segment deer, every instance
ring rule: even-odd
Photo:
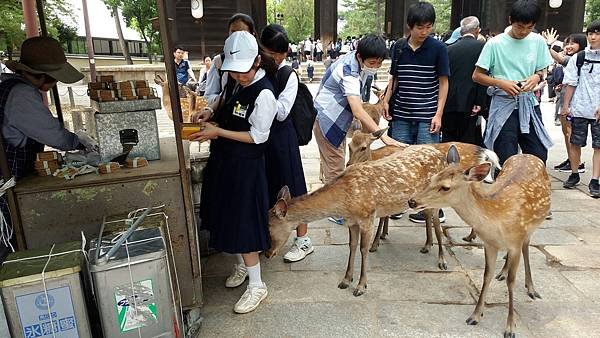
[[[183,122],[190,122],[190,115],[206,106],[206,101],[200,96],[186,86],[179,86],[178,90],[180,99],[180,103],[183,117]],[[163,95],[162,96],[162,102],[169,118],[173,120],[171,104],[171,100],[169,95],[170,89],[167,81],[164,80],[161,76],[157,74],[154,79],[155,83],[161,86]]]
[[[495,268],[498,250],[507,249],[507,259],[499,276],[506,277],[509,298],[507,324],[504,333],[504,338],[515,338],[513,294],[516,273],[522,252],[525,268],[525,284],[529,297],[533,299],[542,298],[536,291],[532,280],[529,258],[529,248],[530,238],[535,229],[544,221],[550,209],[551,199],[550,181],[544,163],[537,157],[527,154],[514,155],[507,160],[495,182],[489,185],[480,183],[491,170],[491,164],[487,162],[473,166],[465,171],[459,164],[461,160],[457,147],[450,147],[447,153],[448,167],[432,177],[427,187],[413,196],[408,203],[412,209],[452,207],[465,222],[470,225],[484,243],[485,257],[485,266],[483,283],[477,304],[473,312],[465,322],[469,325],[477,325],[482,318],[485,299]]]
[[[279,193],[277,201],[269,212],[269,228],[272,246],[266,253],[266,257],[273,257],[281,251],[292,231],[302,222],[307,223],[326,218],[330,215],[338,215],[345,218],[349,231],[349,256],[346,272],[338,287],[342,289],[348,288],[353,279],[354,259],[360,238],[361,266],[359,282],[353,292],[354,297],[366,293],[367,281],[367,260],[375,217],[381,217],[404,211],[407,207],[408,198],[425,186],[433,174],[442,170],[446,165],[443,153],[428,145],[409,146],[405,150],[379,160],[354,164],[349,167],[338,177],[312,193],[291,199],[288,187],[283,187]],[[482,150],[479,155],[483,157],[486,153]]]
[[[387,128],[373,133],[365,133],[359,130],[359,126],[353,123],[352,127],[354,131],[352,139],[349,145],[349,160],[347,165],[372,160],[376,160],[392,154],[403,149],[398,147],[390,146],[386,146],[373,150],[370,147],[372,143],[383,135]],[[486,151],[479,147],[471,144],[461,143],[442,143],[428,145],[439,150],[444,157],[451,144],[457,147],[463,154],[467,154],[463,160],[462,165],[466,168],[489,159],[499,169],[499,160],[494,152],[490,151]],[[442,236],[442,229],[439,220],[439,211],[431,209],[424,210],[426,218],[426,243],[420,250],[421,253],[428,253],[433,244],[431,231],[432,223],[435,230],[436,237],[438,244],[438,267],[442,270],[447,270],[443,253]],[[370,252],[376,252],[379,245],[380,239],[384,239],[388,236],[389,217],[384,217],[380,219],[376,234],[371,245]],[[483,159],[478,155],[485,152],[485,156]]]

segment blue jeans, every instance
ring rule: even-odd
[[[434,134],[430,133],[431,122],[408,121],[402,120],[395,120],[390,123],[391,126],[388,135],[394,139],[400,142],[413,145],[414,144],[425,144],[440,143],[440,136],[438,132]]]

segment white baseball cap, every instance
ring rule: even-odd
[[[225,57],[221,67],[221,71],[226,71],[246,73],[251,69],[258,54],[258,44],[255,37],[247,31],[235,31],[226,39],[224,47],[224,55]]]

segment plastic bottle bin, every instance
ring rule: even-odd
[[[45,270],[46,297],[42,280],[42,272],[47,261],[50,248],[23,251],[10,254],[0,270],[0,285],[4,307],[11,334],[6,337],[53,337],[52,329],[56,338],[83,338],[92,337],[89,324],[81,273],[85,266],[81,242],[72,242],[54,246],[53,254]],[[21,260],[21,258],[41,257],[33,259]]]
[[[105,337],[118,337],[122,338],[133,337],[177,337],[179,333],[171,289],[167,257],[162,235],[159,228],[151,228],[134,231],[129,238],[106,263],[101,264],[96,255],[97,240],[93,240],[90,246],[90,268],[103,332]],[[101,257],[114,245],[111,241],[115,235],[103,237],[100,252]]]

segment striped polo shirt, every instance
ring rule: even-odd
[[[395,75],[397,82],[397,88],[391,99],[390,105],[393,119],[423,122],[430,122],[437,110],[440,76],[449,76],[449,63],[447,50],[445,44],[429,36],[420,47],[415,51],[408,45],[407,40],[400,40],[395,48],[401,48],[402,52],[398,59],[397,67],[392,66],[389,74]]]

